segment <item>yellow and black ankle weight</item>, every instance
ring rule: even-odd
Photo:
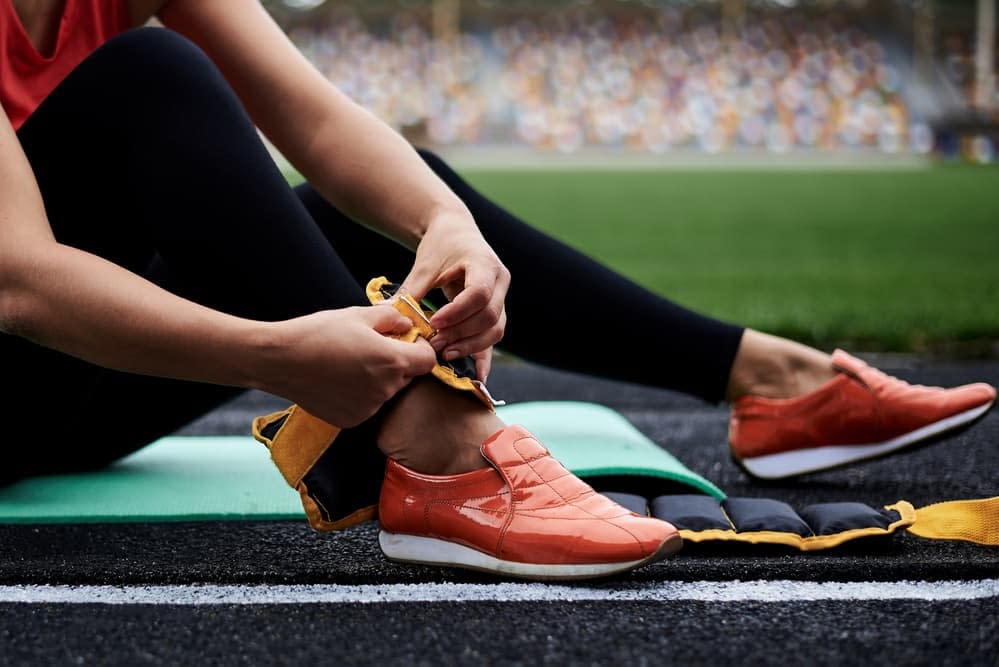
[[[664,495],[651,500],[628,494],[607,493],[615,500],[636,512],[644,512],[673,524],[687,543],[723,544],[780,545],[804,551],[820,551],[863,540],[885,539],[901,530],[926,539],[967,541],[982,545],[999,546],[999,498],[940,502],[917,509],[909,502],[902,500],[879,509],[859,502],[841,502],[813,504],[796,511],[790,505],[773,499],[728,497],[722,500],[706,495]]]
[[[273,461],[288,484],[298,491],[310,526],[319,531],[339,530],[376,518],[378,501],[385,465],[385,457],[377,448],[375,439],[377,427],[373,419],[352,429],[341,429],[312,415],[298,406],[292,405],[287,409],[254,419],[252,426],[253,437],[268,447]],[[429,322],[429,316],[410,295],[396,295],[399,286],[382,277],[369,282],[366,292],[372,305],[388,302],[412,321],[413,329],[398,338],[413,342],[419,337],[430,339],[436,333]],[[494,400],[476,376],[474,361],[469,357],[446,363],[440,357],[431,375],[449,387],[472,394],[490,410],[503,403]]]
[[[295,404],[286,409],[269,415],[258,417],[252,422],[252,433],[255,439],[266,445],[276,466],[288,484],[298,491],[307,519],[313,528],[320,531],[340,530],[376,518],[378,500],[386,459],[375,443],[375,425],[369,422],[354,428],[342,430],[312,415]]]
[[[680,530],[684,539],[693,543],[721,541],[789,546],[804,551],[824,550],[859,539],[885,537],[915,521],[913,505],[903,501],[879,510],[859,502],[844,502],[812,504],[796,512],[790,505],[773,499],[729,497],[721,501],[707,496],[678,495],[657,497],[649,504],[652,515],[671,522]]]

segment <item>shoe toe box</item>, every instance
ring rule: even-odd
[[[514,519],[500,547],[500,557],[525,562],[544,562],[562,564],[613,563],[646,560],[663,551],[666,544],[675,542],[676,547],[665,552],[675,551],[680,542],[679,533],[671,524],[657,519],[628,514],[614,519],[578,518],[571,520],[532,516],[521,516]]]

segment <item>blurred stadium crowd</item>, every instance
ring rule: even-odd
[[[657,153],[687,147],[712,152],[752,147],[780,153],[796,149],[871,149],[891,153],[906,150],[929,152],[933,147],[932,132],[907,106],[901,87],[911,60],[890,42],[839,15],[774,12],[748,16],[739,28],[730,32],[693,11],[669,7],[650,12],[621,12],[611,15],[582,11],[505,15],[478,28],[464,28],[450,39],[432,39],[425,13],[395,11],[376,26],[350,11],[326,12],[290,28],[289,36],[323,73],[354,99],[406,134],[439,145],[515,143],[569,154],[584,147],[624,147]]]

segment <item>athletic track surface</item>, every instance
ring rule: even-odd
[[[44,526],[0,526],[0,664],[587,664],[892,664],[999,665],[999,549],[899,536],[891,544],[814,554],[748,547],[725,550],[689,547],[672,559],[614,580],[574,585],[523,584],[466,572],[390,564],[380,556],[373,524],[334,535],[319,535],[298,521]],[[854,500],[880,506],[904,498],[917,506],[941,500],[999,495],[999,413],[993,411],[970,429],[892,458],[766,486],[751,483],[728,459],[724,448],[727,410],[668,392],[591,379],[503,359],[490,380],[493,393],[508,400],[589,400],[614,406],[647,435],[732,495],[773,497],[799,507],[818,501]],[[866,357],[887,371],[918,383],[953,384],[977,379],[999,384],[999,362],[925,362],[910,357]],[[245,434],[250,417],[284,405],[271,396],[252,394],[185,429],[188,434]]]

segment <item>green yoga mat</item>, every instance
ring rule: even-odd
[[[104,470],[92,473],[34,478],[0,489],[0,523],[58,523],[299,519],[305,517],[297,493],[288,487],[270,461],[266,448],[248,437],[165,437]],[[693,472],[634,428],[624,417],[609,408],[595,404],[572,402],[531,402],[502,407],[499,414],[506,422],[526,425],[568,468],[585,478],[614,480],[615,490],[629,492],[628,482],[645,489],[651,483],[680,484],[685,491],[725,497],[719,489]]]

